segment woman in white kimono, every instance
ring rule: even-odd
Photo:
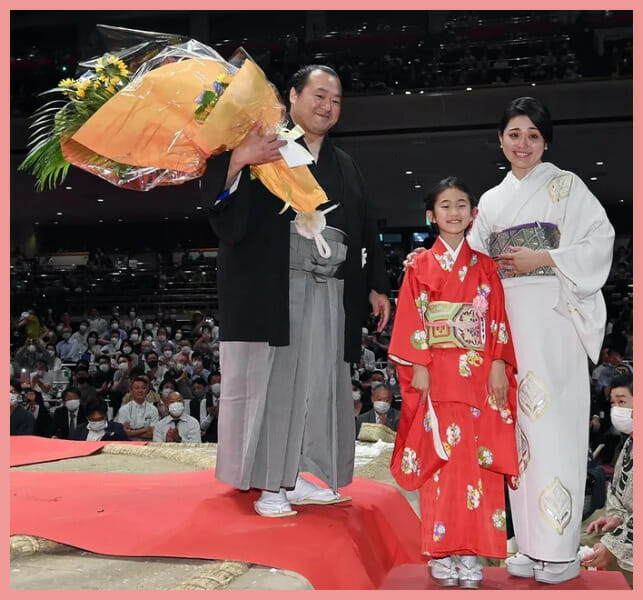
[[[512,168],[503,181],[480,197],[479,211],[468,239],[470,246],[497,259],[504,287],[518,366],[518,421],[516,429],[521,476],[511,484],[510,501],[518,552],[506,561],[509,574],[557,584],[577,576],[579,572],[578,548],[585,487],[590,392],[586,356],[597,362],[604,333],[606,310],[601,291],[611,267],[614,231],[601,204],[578,176],[541,160],[552,141],[552,123],[547,108],[536,99],[525,97],[513,100],[505,110],[499,126],[500,145]]]

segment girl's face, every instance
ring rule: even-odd
[[[461,190],[454,188],[448,188],[439,194],[436,199],[433,211],[427,211],[429,218],[432,222],[436,223],[441,235],[463,235],[472,222],[474,217],[469,196]]]
[[[511,165],[512,171],[518,178],[522,178],[541,162],[545,147],[545,141],[541,134],[530,118],[524,115],[519,115],[510,120],[499,138],[504,155]]]

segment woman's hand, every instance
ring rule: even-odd
[[[492,364],[489,376],[488,391],[494,398],[497,406],[501,409],[505,407],[507,403],[507,395],[509,387],[509,383],[506,375],[505,366],[505,362],[502,360],[494,360]]]
[[[498,265],[508,276],[526,274],[540,267],[548,266],[552,267],[556,266],[551,256],[547,250],[533,250],[529,248],[520,246],[518,247],[510,246],[510,252],[501,254],[497,257]]]
[[[427,367],[423,365],[413,364],[413,374],[411,384],[411,386],[419,392],[423,400],[427,399],[430,389],[430,376]]]

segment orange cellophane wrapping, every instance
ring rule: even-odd
[[[196,100],[205,90],[210,89],[217,76],[228,72],[225,63],[206,59],[188,59],[166,64],[154,69],[107,101],[76,133],[72,139],[96,154],[127,165],[169,170],[199,176],[204,171],[206,157],[237,147],[258,121],[265,131],[277,132],[284,116],[284,108],[273,87],[259,68],[250,59],[244,62],[204,122],[198,122],[193,114],[198,106]],[[289,168],[283,159],[276,162],[253,167],[253,172],[269,190],[298,211],[313,210],[328,199],[307,167]],[[65,155],[69,162],[87,170],[87,161],[77,147],[74,153],[69,146]]]

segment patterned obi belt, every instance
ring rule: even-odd
[[[556,224],[536,222],[516,226],[497,232],[490,233],[488,244],[489,255],[494,258],[501,254],[509,252],[509,246],[520,246],[529,248],[533,250],[551,250],[559,247],[560,239],[560,232]],[[524,274],[512,274],[499,269],[498,273],[501,278],[509,277],[538,276],[555,276],[553,269],[546,265]]]
[[[429,303],[425,312],[428,342],[429,346],[441,348],[461,348],[479,350],[484,350],[485,338],[484,323],[475,312],[473,304],[469,303],[457,303],[442,301],[434,301]]]

